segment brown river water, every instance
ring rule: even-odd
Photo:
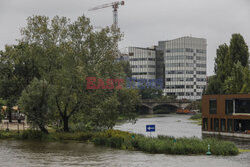
[[[180,156],[160,154],[150,154],[137,151],[131,151],[114,149],[106,147],[97,147],[92,144],[68,141],[66,142],[39,142],[12,140],[0,140],[0,167],[27,167],[32,166],[36,167],[45,166],[54,166],[56,167],[67,166],[127,166],[158,167],[162,166],[173,167],[250,167],[250,152],[242,153],[236,156],[208,156],[204,155],[198,156]],[[138,119],[136,124],[127,123],[125,124],[116,126],[115,129],[134,132],[154,136],[161,134],[178,137],[184,137],[182,136],[190,137],[195,136],[201,138],[201,127],[195,124],[191,123],[192,121],[188,120],[189,116],[181,115],[168,115],[165,117]],[[156,124],[156,132],[149,133],[145,132],[145,126],[148,124]],[[250,142],[235,142],[239,148],[246,149],[250,149]]]

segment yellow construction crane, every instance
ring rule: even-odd
[[[98,6],[95,7],[88,10],[89,11],[97,10],[100,9],[110,7],[114,8],[113,9],[113,25],[117,30],[118,26],[118,9],[120,4],[121,6],[125,4],[125,2],[123,1],[115,1],[117,2],[113,2],[111,3],[105,4]]]

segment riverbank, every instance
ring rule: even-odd
[[[0,134],[0,139],[9,139],[28,140],[51,141],[59,141],[70,140],[91,142],[96,145],[100,145],[120,149],[129,150],[133,150],[142,151],[150,153],[159,153],[181,155],[205,155],[207,151],[208,143],[211,148],[211,153],[214,155],[236,155],[240,152],[233,142],[223,141],[217,139],[211,138],[204,139],[192,138],[176,138],[165,136],[160,136],[153,138],[127,132],[116,130],[108,130],[103,132],[77,132],[73,133],[55,132],[51,132],[47,135],[39,131],[24,131],[20,132],[14,131],[7,132],[1,131]]]
[[[198,125],[202,125],[202,114],[200,113],[198,113],[194,115],[189,118],[191,120],[196,121],[194,123]]]

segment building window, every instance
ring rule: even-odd
[[[195,65],[192,63],[186,63],[186,67],[193,67]]]
[[[213,118],[211,118],[210,121],[210,130],[213,131]]]
[[[203,118],[203,130],[208,130],[208,119],[207,118]]]
[[[193,49],[189,48],[186,48],[186,52],[193,52]]]
[[[129,56],[134,56],[134,54],[135,53],[131,52],[130,51]]]
[[[216,114],[217,108],[217,100],[215,99],[211,100],[209,100],[209,110],[210,114]]]
[[[194,71],[186,71],[186,74],[194,74]]]
[[[249,109],[250,107],[250,99],[235,99],[235,113],[248,113],[249,115],[250,111]]]
[[[226,128],[225,119],[221,119],[221,131],[226,131]]]
[[[225,103],[225,111],[226,109],[225,113],[228,115],[234,114],[233,113],[233,100],[226,100]]]
[[[196,52],[199,53],[206,53],[206,50],[198,49],[196,49]]]
[[[193,78],[186,78],[186,81],[193,81]]]
[[[186,88],[190,88],[189,89],[194,87],[192,86],[194,85],[186,85]]]
[[[155,68],[155,65],[148,65],[148,68]]]
[[[227,130],[228,132],[232,132],[233,128],[232,123],[232,119],[228,119],[227,122]]]
[[[193,96],[193,92],[186,92],[186,96]]]
[[[177,92],[177,95],[180,96],[184,96],[185,95],[184,92]]]
[[[198,71],[195,73],[200,74],[204,74],[205,76],[206,72],[207,71]]]
[[[147,72],[134,72],[136,73],[132,73],[132,75],[147,75]]]
[[[214,121],[214,129],[215,131],[219,131],[219,119],[215,118]]]

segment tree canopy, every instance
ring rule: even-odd
[[[99,31],[94,31],[90,23],[89,19],[84,16],[78,17],[73,23],[69,18],[55,16],[52,20],[45,16],[32,16],[27,19],[27,26],[21,30],[22,37],[19,41],[18,45],[6,46],[5,51],[1,52],[1,57],[0,94],[2,98],[11,101],[11,105],[16,105],[20,97],[19,105],[26,106],[30,103],[22,99],[29,97],[26,92],[31,82],[36,77],[38,81],[33,82],[45,81],[49,86],[53,87],[53,103],[55,114],[63,124],[62,127],[64,131],[69,131],[70,122],[74,121],[74,124],[86,124],[97,127],[112,128],[120,115],[126,119],[135,120],[135,107],[139,102],[139,97],[136,90],[125,90],[107,89],[103,90],[99,89],[91,90],[86,89],[86,77],[95,77],[105,80],[109,78],[113,79],[120,78],[126,79],[126,75],[130,75],[127,64],[115,62],[118,51],[117,42],[121,40],[122,34],[115,29],[107,27]],[[28,109],[24,112],[36,112],[36,109],[22,107],[23,110]],[[77,116],[73,121],[71,116]],[[45,112],[46,110],[40,110]]]
[[[224,44],[219,46],[216,53],[218,55],[215,59],[215,65],[214,69],[215,75],[211,77],[208,81],[208,85],[206,91],[207,94],[223,94],[228,93],[226,94],[235,93],[248,93],[250,90],[250,86],[249,82],[250,80],[248,59],[249,61],[249,54],[248,47],[243,37],[239,34],[233,34],[230,41],[230,45]]]

